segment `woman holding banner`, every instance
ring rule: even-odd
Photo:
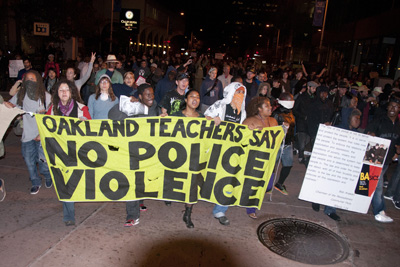
[[[275,118],[271,117],[272,111],[272,107],[269,98],[265,97],[254,97],[249,103],[247,110],[248,117],[244,120],[242,124],[247,125],[251,131],[255,129],[261,130],[266,127],[271,127],[278,126],[278,123]],[[246,208],[247,215],[253,219],[257,219],[256,212],[256,208]]]
[[[185,95],[185,100],[184,107],[183,111],[182,108],[171,116],[190,117],[203,117],[204,119],[204,115],[199,111],[198,110],[200,103],[200,95],[198,91],[194,89],[190,89]],[[194,204],[190,204],[186,203],[185,206],[185,212],[183,216],[183,220],[186,224],[187,228],[194,228],[194,225],[191,220],[191,216],[193,205]]]
[[[54,92],[52,98],[52,104],[46,114],[49,115],[54,115],[72,117],[78,118],[84,120],[91,119],[87,106],[83,105],[80,96],[79,92],[74,82],[67,80],[61,80],[54,85]],[[63,202],[63,220],[66,226],[70,226],[75,225],[75,211],[74,202]]]

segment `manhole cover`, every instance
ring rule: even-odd
[[[286,258],[302,263],[320,265],[337,263],[347,259],[349,252],[349,248],[347,242],[330,230],[319,225],[311,222],[295,219],[281,218],[267,221],[263,223],[259,226],[257,231],[259,239],[263,244],[273,252]]]

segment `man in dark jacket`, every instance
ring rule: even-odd
[[[313,101],[316,88],[318,84],[312,81],[307,83],[307,89],[305,93],[300,94],[298,98],[296,99],[293,111],[296,121],[296,126],[298,142],[299,156],[299,162],[305,163],[304,158],[304,150],[305,146],[309,143],[310,139],[308,132],[307,120],[308,112],[311,106],[311,102]]]
[[[160,103],[165,94],[170,91],[175,89],[176,87],[175,78],[176,80],[177,71],[174,67],[170,66],[169,66],[167,70],[166,74],[163,79],[162,79],[158,82],[156,87],[155,90],[155,100],[159,103]]]
[[[388,168],[391,162],[393,157],[396,153],[400,155],[400,151],[396,151],[400,146],[400,123],[398,116],[400,109],[400,93],[396,93],[390,98],[389,102],[386,115],[379,116],[374,119],[366,128],[365,133],[387,139],[391,140],[391,142],[386,159],[380,176],[378,182],[375,192],[373,196],[372,201],[373,212],[375,216],[375,220],[382,222],[391,222],[394,220],[385,214],[385,204],[383,196],[383,179],[384,175]]]
[[[317,90],[317,96],[311,103],[311,107],[308,111],[308,118],[307,122],[308,132],[311,139],[312,145],[313,145],[319,128],[319,124],[331,125],[331,121],[333,114],[334,109],[332,102],[328,98],[328,91],[329,91],[328,87],[320,86]]]

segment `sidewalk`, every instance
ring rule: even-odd
[[[130,228],[122,227],[125,220],[125,203],[76,203],[76,227],[66,227],[62,220],[62,205],[57,199],[54,187],[50,189],[42,187],[37,195],[29,195],[30,184],[26,167],[21,155],[19,138],[10,132],[5,138],[6,156],[0,160],[0,177],[5,180],[7,192],[5,200],[0,203],[0,266],[198,266],[309,266],[282,257],[273,253],[261,244],[257,236],[257,228],[263,222],[273,218],[296,218],[314,222],[329,229],[343,237],[350,243],[350,254],[347,260],[332,266],[396,266],[400,260],[400,254],[397,247],[400,243],[400,212],[394,208],[391,202],[387,201],[387,214],[394,219],[394,223],[384,224],[375,221],[371,212],[366,215],[339,210],[342,221],[337,223],[322,213],[313,211],[309,202],[302,201],[297,198],[306,168],[296,162],[286,183],[289,195],[285,196],[276,191],[273,192],[272,201],[266,196],[257,220],[248,217],[244,208],[233,207],[228,210],[227,215],[231,222],[231,226],[222,226],[212,215],[213,203],[200,202],[194,206],[192,218],[195,228],[187,229],[182,219],[184,204],[174,202],[170,208],[161,201],[145,200],[148,211],[141,213],[140,224]]]

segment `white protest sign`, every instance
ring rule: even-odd
[[[16,78],[18,75],[19,70],[24,69],[23,60],[9,60],[9,77],[12,78]]]
[[[215,59],[223,59],[225,54],[223,53],[215,53]]]
[[[299,196],[299,199],[361,213],[367,213],[388,149],[390,145],[390,140],[374,137],[356,132],[320,124],[318,132]],[[377,144],[380,150],[371,157],[371,148]]]

